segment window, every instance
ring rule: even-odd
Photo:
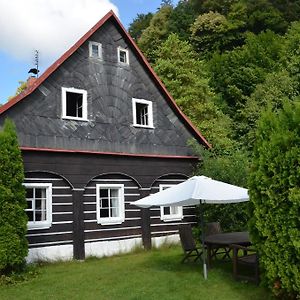
[[[28,227],[31,229],[37,228],[40,229],[47,228],[51,227],[52,219],[52,183],[26,183],[25,185],[26,191],[26,195],[27,207],[25,210],[27,214],[28,218]]]
[[[140,127],[153,128],[153,115],[152,102],[147,100],[141,99],[137,99],[133,98],[132,100],[133,110],[133,125],[136,126]]]
[[[90,41],[89,44],[89,56],[93,58],[100,59],[101,61],[102,57],[102,45],[99,43]]]
[[[124,49],[125,48],[118,47],[118,62],[124,64],[129,65],[129,57],[128,50]]]
[[[183,210],[182,206],[161,206],[161,220],[166,221],[171,221],[182,220],[183,216]],[[159,188],[160,192],[161,191],[168,188],[172,186],[173,185],[160,185]]]
[[[97,208],[97,222],[103,225],[108,224],[118,224],[122,223],[125,219],[124,206],[124,185],[120,184],[96,184]]]
[[[87,91],[73,88],[62,88],[62,118],[66,119],[83,120],[87,120]]]

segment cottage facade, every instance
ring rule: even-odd
[[[158,243],[164,239],[176,237],[178,222],[195,223],[195,212],[193,207],[173,207],[140,209],[130,204],[131,202],[185,180],[192,173],[192,169],[198,160],[187,145],[187,141],[192,138],[208,148],[208,143],[179,109],[144,57],[113,12],[110,12],[89,31],[24,92],[0,108],[0,127],[7,117],[15,122],[24,162],[28,222],[29,260],[44,259],[83,259],[88,255],[103,256],[129,250],[140,244],[150,248],[151,243]]]

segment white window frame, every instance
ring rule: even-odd
[[[94,58],[97,59],[102,60],[102,44],[97,42],[91,41],[89,41],[89,56],[90,58]],[[93,48],[93,46],[97,46],[98,48],[98,56],[93,56],[92,46]]]
[[[129,51],[126,49],[119,46],[117,49],[118,51],[117,50],[118,56],[118,62],[121,64],[125,65],[129,65]],[[122,51],[126,53],[126,62],[121,62],[120,57],[120,52]]]
[[[87,91],[82,89],[70,88],[62,87],[62,118],[65,119],[71,120],[88,121],[87,116]],[[67,102],[66,104],[67,98],[67,92],[82,94],[82,100],[83,98],[82,105],[82,117],[67,116]]]
[[[97,213],[96,211],[97,219],[97,223],[103,225],[107,225],[120,224],[124,222],[125,220],[125,212],[124,191],[124,184],[96,184],[96,205]],[[101,218],[100,215],[100,188],[118,188],[119,190],[119,199],[118,203],[119,209],[119,216],[117,217],[109,217]]]
[[[152,101],[147,100],[143,99],[132,98],[132,102],[133,120],[133,126],[137,127],[148,128],[154,128],[153,123],[153,105]],[[139,104],[146,104],[148,108],[148,125],[144,125],[140,124],[137,123],[137,116],[136,105]]]
[[[183,207],[181,206],[171,206],[176,208],[177,208],[177,214],[169,213],[171,214],[164,214],[164,207],[166,206],[161,206],[160,209],[161,215],[160,219],[165,222],[172,221],[179,221],[183,219]],[[174,185],[166,184],[160,184],[159,187],[159,191],[163,191],[163,190],[172,186]],[[171,207],[170,208],[170,213],[171,211]]]
[[[52,223],[52,183],[24,183],[25,188],[46,188],[46,220],[44,221],[28,221],[28,229],[46,229],[51,227]]]

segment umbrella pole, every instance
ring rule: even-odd
[[[205,243],[204,238],[205,240],[204,227],[204,216],[202,204],[202,202],[200,199],[200,206],[199,204],[200,213],[200,217],[201,235],[202,248],[203,258],[203,270],[204,278],[206,281],[207,277],[207,273],[206,256],[206,252]]]

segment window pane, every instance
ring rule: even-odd
[[[83,99],[83,95],[78,93],[68,92],[66,92],[66,115],[72,117],[77,117],[82,118],[82,111]]]
[[[37,198],[41,199],[41,198],[45,199],[46,197],[46,189],[44,188],[35,188],[35,196],[36,200]]]
[[[100,217],[103,218],[108,218],[109,216],[109,209],[108,208],[106,209],[100,209]]]
[[[110,205],[112,207],[118,207],[118,200],[119,202],[118,198],[111,198]]]
[[[127,52],[125,51],[120,50],[119,52],[120,62],[125,63],[127,63]]]
[[[26,211],[26,213],[28,217],[28,221],[31,221],[32,223],[33,219],[33,211]]]
[[[170,214],[178,214],[178,207],[171,207],[170,210],[171,208]]]
[[[100,203],[100,207],[103,208],[108,208],[109,206],[109,202],[107,198],[105,199],[106,198],[102,199],[101,199]]]
[[[108,218],[106,219],[112,218],[116,218],[120,216],[120,193],[121,189],[118,187],[110,186],[106,186],[108,187],[99,187],[100,213],[99,211],[100,218]]]
[[[42,221],[46,221],[46,210],[42,210],[41,213],[41,219]]]
[[[32,209],[33,207],[33,205],[32,200],[27,200],[27,209]]]
[[[108,196],[108,189],[100,189],[100,198],[107,198]]]
[[[43,213],[39,210],[36,210],[35,213],[35,221],[39,222],[37,221],[43,221],[42,214]]]
[[[99,46],[94,44],[92,44],[92,57],[99,57]]]
[[[111,211],[111,217],[118,217],[118,208],[112,208]]]
[[[148,106],[147,104],[137,103],[136,104],[136,120],[137,124],[142,125],[148,125]]]
[[[117,198],[119,194],[119,189],[110,189],[110,197],[112,198],[114,198],[112,197]]]
[[[170,207],[164,207],[163,210],[165,215],[169,215],[170,213]]]
[[[40,210],[42,207],[42,203],[41,205],[42,200],[36,200],[35,203],[35,208],[36,210]]]
[[[26,188],[26,198],[33,198],[33,188]]]
[[[35,209],[40,210],[46,210],[46,200],[44,199],[40,200],[35,200]]]

